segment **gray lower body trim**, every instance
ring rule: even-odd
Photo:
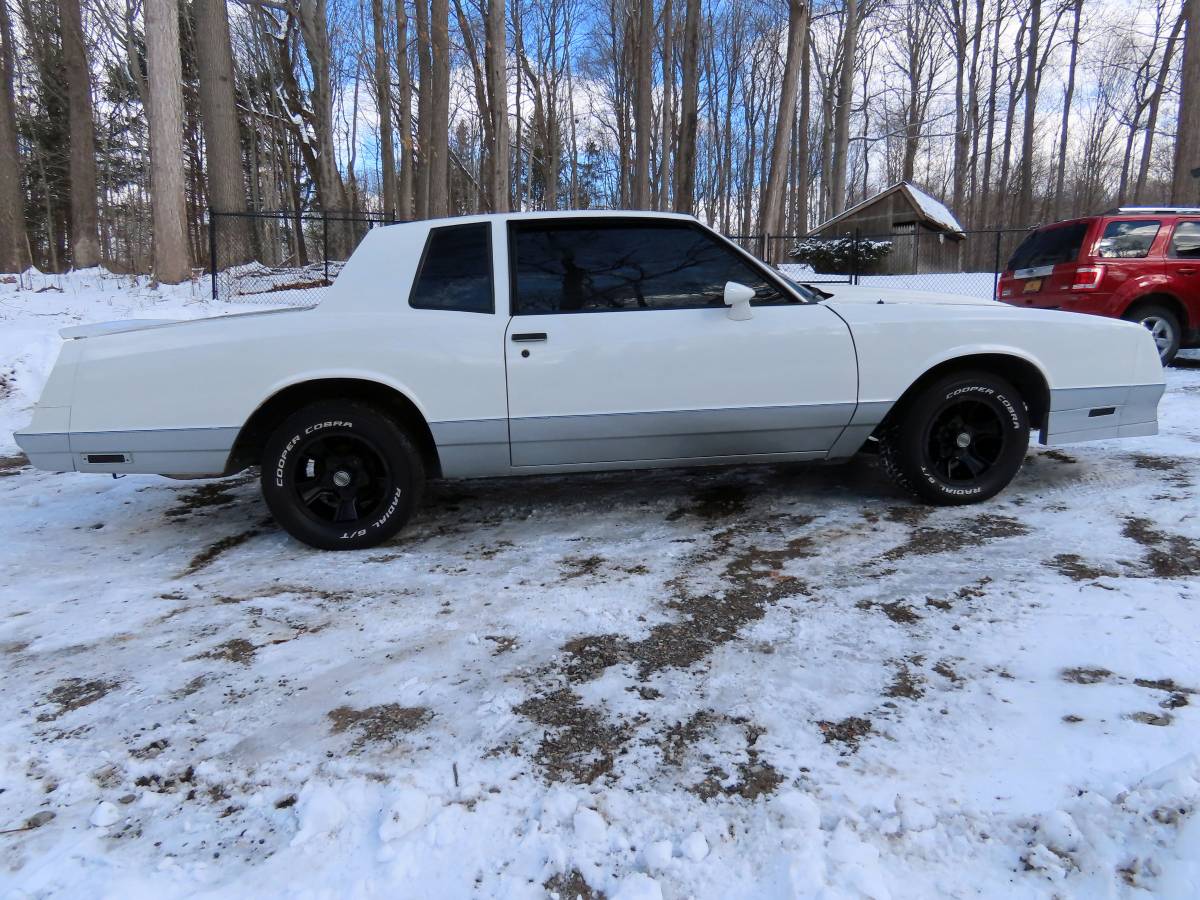
[[[826,454],[843,432],[855,409],[855,402],[807,405],[515,418],[509,422],[513,468],[590,465],[608,466],[617,463],[692,460],[718,460],[779,454]]]
[[[440,422],[431,423],[430,427],[437,449],[443,477],[451,478],[508,474],[510,470],[508,423],[506,419],[487,419]]]
[[[1152,435],[1158,433],[1157,408],[1165,388],[1164,384],[1147,384],[1091,388],[1059,389],[1050,391],[1050,410],[1046,425],[1040,436],[1041,443],[1051,445],[1094,440]]]
[[[823,460],[828,456],[826,451],[797,452],[658,459],[626,460],[602,462],[513,467],[508,474],[530,475],[535,474],[558,474],[645,469],[673,468],[795,462]]]
[[[17,433],[14,437],[36,468],[49,470],[128,474],[216,475],[223,472],[239,430],[235,427],[53,433]],[[124,456],[124,461],[89,462],[92,455]]]
[[[856,454],[894,405],[894,401],[869,401],[859,403],[850,422],[830,450],[828,455],[830,459],[846,459]]]

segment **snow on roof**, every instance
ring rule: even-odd
[[[902,192],[922,217],[935,226],[946,231],[961,234],[964,230],[951,211],[942,203],[918,188],[910,182],[901,181],[858,203],[814,228],[812,233],[816,234],[824,229],[853,215],[862,209],[895,192]]]

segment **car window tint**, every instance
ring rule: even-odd
[[[1147,256],[1161,225],[1159,220],[1137,220],[1135,221],[1115,221],[1109,222],[1096,246],[1095,255],[1102,258],[1121,259],[1139,259]]]
[[[738,254],[701,229],[685,222],[677,223],[624,221],[615,223],[583,220],[546,223],[514,223],[512,233],[516,314],[648,310],[724,306],[725,283],[733,280],[756,290],[756,303],[798,302]]]
[[[1006,266],[1009,271],[1071,262],[1077,259],[1087,230],[1087,223],[1077,223],[1068,225],[1043,229],[1033,232],[1020,244]]]
[[[494,308],[489,224],[478,223],[434,228],[430,231],[420,267],[410,295],[410,305],[415,308],[492,313]]]
[[[1193,259],[1200,259],[1200,221],[1189,221],[1178,222],[1171,240],[1170,256],[1178,258]]]

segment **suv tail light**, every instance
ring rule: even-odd
[[[1072,278],[1070,290],[1095,290],[1100,284],[1103,278],[1105,270],[1105,266],[1081,266],[1076,268]]]

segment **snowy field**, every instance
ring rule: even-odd
[[[390,545],[352,555],[311,552],[274,529],[247,474],[215,483],[37,473],[23,464],[9,433],[24,422],[57,347],[56,328],[84,320],[217,314],[247,307],[204,303],[206,284],[159,293],[133,281],[91,274],[0,288],[0,897],[343,897],[667,898],[1194,897],[1200,894],[1200,520],[1200,365],[1170,370],[1160,437],[1032,451],[1015,484],[992,503],[953,511],[919,507],[891,487],[868,457],[840,467],[794,466],[440,484],[413,526]]]
[[[963,273],[880,275],[860,275],[858,281],[861,286],[936,291],[972,296],[983,299],[995,299],[996,274],[989,272],[969,272]],[[835,291],[837,282],[848,282],[850,277],[833,274],[817,274],[808,265],[784,263],[776,267],[787,277],[802,282],[809,281],[831,292]]]

